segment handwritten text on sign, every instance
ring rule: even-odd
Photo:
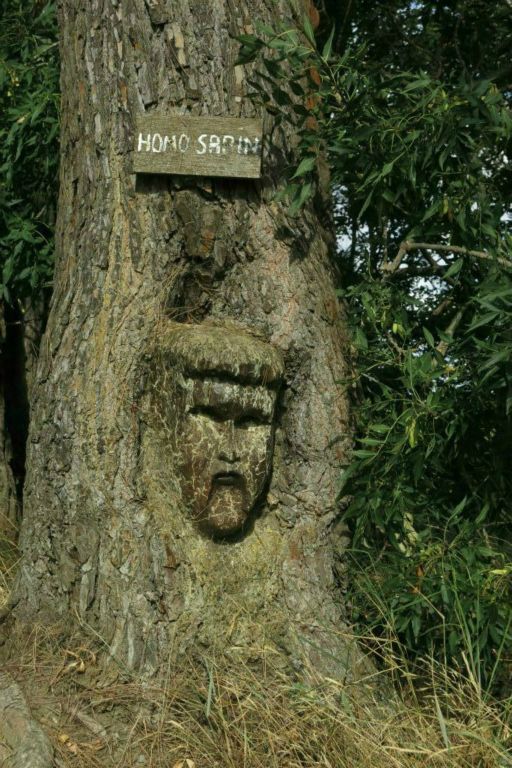
[[[135,172],[230,177],[259,178],[261,173],[262,135],[262,124],[260,119],[244,119],[217,117],[165,116],[145,115],[138,118],[135,134],[134,167]]]

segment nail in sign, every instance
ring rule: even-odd
[[[134,154],[134,171],[140,173],[175,174],[226,177],[259,178],[261,174],[262,136],[262,123],[260,119],[245,119],[217,117],[171,116],[144,115],[139,117],[136,124]]]

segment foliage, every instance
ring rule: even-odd
[[[424,653],[430,649],[467,667],[479,684],[491,685],[496,679],[499,658],[510,654],[512,625],[510,547],[504,540],[509,529],[511,481],[508,460],[511,435],[510,396],[512,297],[512,277],[492,268],[461,308],[465,313],[452,339],[423,300],[412,303],[410,294],[401,285],[360,284],[351,290],[351,303],[355,313],[361,395],[358,410],[358,447],[345,479],[345,489],[353,498],[346,514],[351,523],[359,562],[369,577],[353,602],[359,608],[356,618],[378,626],[384,621],[411,650]],[[374,604],[376,593],[386,609]]]
[[[0,39],[0,299],[12,301],[38,291],[51,279],[54,247],[53,242],[57,186],[58,152],[58,53],[56,39],[55,3],[38,0],[8,0],[4,8]]]
[[[496,688],[512,652],[512,558],[508,533],[511,520],[512,479],[509,463],[512,430],[512,292],[510,162],[512,130],[510,72],[506,51],[508,3],[484,4],[477,0],[432,4],[426,2],[377,4],[362,1],[351,4],[351,13],[318,43],[307,19],[303,31],[263,29],[242,39],[240,61],[258,60],[259,68],[253,82],[255,100],[269,108],[279,120],[292,120],[298,134],[300,162],[291,157],[288,188],[293,213],[316,193],[318,166],[326,157],[334,190],[344,296],[349,303],[353,337],[357,446],[344,478],[344,491],[351,499],[346,513],[353,535],[355,619],[381,634],[396,633],[414,658],[430,652],[466,669],[478,685]],[[494,29],[494,54],[481,42]]]

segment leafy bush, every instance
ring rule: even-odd
[[[354,338],[359,350],[358,446],[345,478],[345,490],[353,497],[346,514],[353,531],[354,554],[367,579],[354,579],[356,619],[401,638],[411,652],[422,655],[431,652],[467,668],[478,683],[487,686],[497,681],[499,661],[512,652],[512,577],[509,534],[512,481],[508,467],[511,432],[511,374],[512,276],[492,267],[463,308],[463,318],[453,339],[440,327],[426,325],[424,300],[418,309],[402,286],[358,285],[349,291],[354,320],[360,315]],[[461,267],[458,280],[465,278]]]
[[[4,9],[0,39],[0,296],[9,302],[40,290],[51,278],[53,269],[55,209],[56,205],[58,158],[58,59],[55,6],[54,2],[7,0]]]
[[[299,159],[290,156],[289,193],[295,214],[308,197],[315,197],[323,158],[328,162],[334,196],[343,289],[353,333],[355,408],[358,440],[343,482],[350,502],[345,514],[353,532],[353,618],[378,634],[397,636],[413,658],[430,653],[466,669],[478,686],[497,687],[512,653],[512,558],[510,542],[512,483],[509,458],[512,433],[512,278],[509,163],[512,131],[506,40],[507,3],[484,5],[478,0],[466,0],[437,7],[425,2],[377,4],[361,1],[344,10],[350,15],[318,46],[308,20],[303,31],[262,29],[241,39],[240,61],[259,60],[253,98],[281,119],[294,122],[299,141]],[[495,58],[484,45],[466,43],[479,37],[479,27],[494,30]]]

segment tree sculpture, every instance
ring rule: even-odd
[[[356,676],[354,647],[345,632],[343,598],[338,579],[345,541],[336,492],[351,440],[345,393],[344,324],[330,259],[331,237],[321,224],[322,206],[312,203],[294,220],[276,197],[293,154],[294,138],[286,128],[267,129],[261,182],[133,174],[134,125],[138,114],[253,116],[254,108],[246,96],[249,68],[235,65],[239,35],[250,32],[255,23],[300,22],[305,8],[282,0],[209,0],[174,4],[165,0],[95,0],[81,4],[61,2],[62,112],[61,173],[55,289],[34,388],[21,539],[22,563],[11,601],[10,624],[23,632],[35,622],[60,622],[63,629],[101,637],[106,667],[113,657],[123,667],[149,676],[184,654],[214,654],[226,659],[252,658],[265,647],[279,649],[284,664],[300,670],[305,663],[345,676]]]

